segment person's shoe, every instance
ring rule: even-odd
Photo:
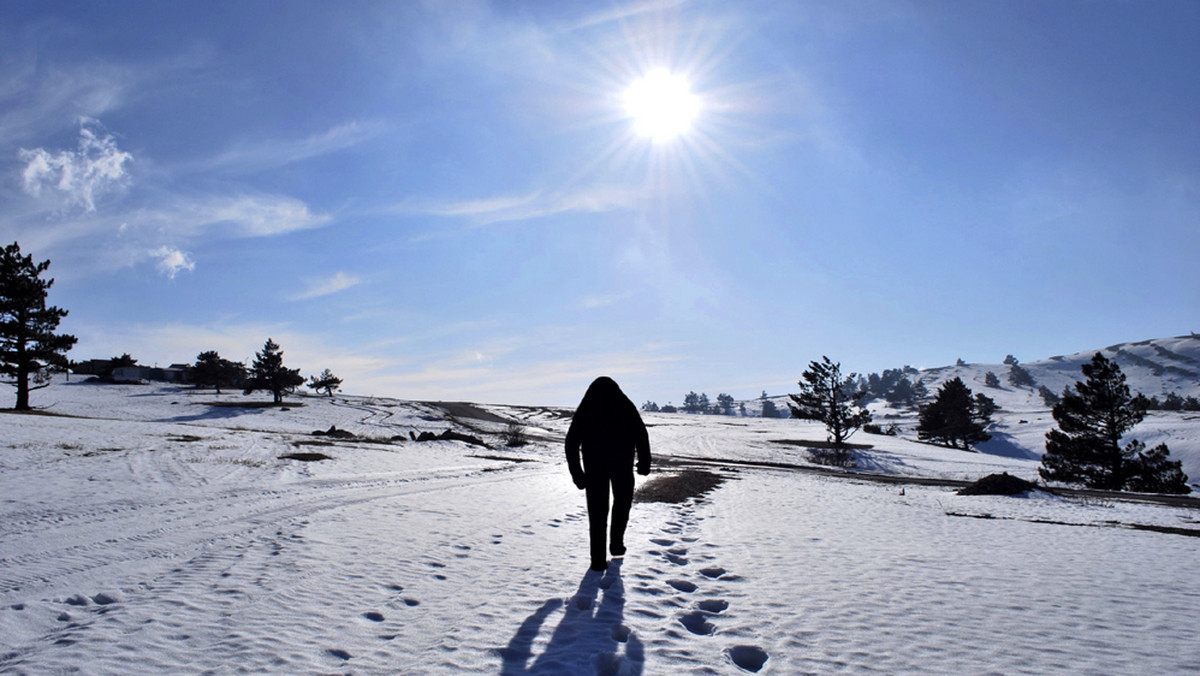
[[[599,571],[601,572],[606,571],[608,566],[607,561],[598,561],[600,562],[593,561],[591,565],[590,570],[595,571]]]
[[[618,557],[622,557],[626,552],[626,547],[622,544],[614,542],[610,546],[610,551],[613,556]]]

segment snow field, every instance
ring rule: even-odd
[[[1197,530],[1196,510],[1115,501],[957,496],[941,488],[887,485],[768,469],[721,470],[729,479],[707,498],[678,505],[636,504],[627,534],[628,554],[604,574],[588,573],[586,510],[560,456],[566,419],[552,411],[486,406],[497,415],[523,417],[541,442],[514,452],[453,442],[387,443],[311,436],[330,424],[375,439],[458,426],[433,407],[383,399],[302,397],[291,410],[208,408],[205,396],[167,388],[111,389],[71,384],[42,391],[54,411],[105,417],[4,416],[0,449],[0,671],[15,673],[500,673],[699,674],[776,673],[1195,673],[1200,657],[1191,628],[1200,600],[1195,584],[1200,538],[1130,529],[1131,523]],[[823,438],[805,423],[684,416],[647,416],[655,454],[804,463],[802,450],[773,440]],[[941,449],[900,439],[859,435],[855,440],[879,444],[864,456],[880,468],[961,478],[1005,468],[1025,476],[1036,461]],[[333,459],[306,463],[278,457],[293,451],[321,451]],[[470,433],[499,432],[504,425],[471,421]]]

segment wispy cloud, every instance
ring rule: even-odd
[[[523,359],[489,360],[483,352],[463,351],[443,359],[430,361],[416,370],[408,370],[383,377],[378,381],[385,392],[412,392],[423,398],[521,404],[569,404],[578,401],[586,387],[596,376],[607,375],[616,378],[631,391],[636,391],[636,382],[656,378],[671,364],[678,361],[678,357],[665,353],[653,346],[619,352],[584,353],[561,359],[531,360]]]
[[[603,186],[572,192],[557,192],[549,193],[538,191],[523,195],[497,196],[483,199],[428,205],[400,210],[441,216],[466,218],[480,225],[521,220],[529,220],[567,213],[595,213],[634,208],[643,198],[643,190],[620,186]]]
[[[224,226],[230,234],[240,237],[261,237],[278,235],[320,227],[329,223],[333,219],[329,215],[312,212],[304,201],[288,196],[269,194],[245,194],[234,196],[213,196],[193,201],[183,200],[167,212],[173,218],[184,218],[182,228],[195,230],[218,226]]]
[[[311,279],[306,290],[291,297],[290,300],[297,301],[312,299],[330,295],[347,289],[357,285],[362,281],[358,278],[349,275],[339,270],[334,276],[328,278],[312,280]]]
[[[237,146],[211,158],[188,165],[184,168],[193,171],[218,170],[241,171],[257,171],[286,165],[350,148],[366,141],[382,132],[385,127],[383,123],[376,121],[353,121],[330,128],[321,133],[298,139],[290,139],[259,142]]]
[[[32,54],[26,54],[0,60],[0,138],[17,143],[36,134],[39,129],[58,126],[80,116],[97,117],[117,107],[127,96],[130,88],[138,76],[123,68],[97,63],[67,68],[44,65]]]
[[[163,246],[150,252],[150,255],[158,260],[156,267],[158,271],[173,280],[178,272],[185,271],[192,272],[196,265],[184,251],[171,247]]]
[[[80,123],[78,149],[50,152],[43,148],[21,149],[17,155],[25,165],[22,171],[22,188],[33,197],[41,197],[44,190],[58,196],[67,208],[77,206],[88,212],[96,212],[95,200],[99,195],[126,186],[130,177],[125,166],[133,161],[133,155],[119,149],[112,135],[105,133],[97,121],[85,118]]]
[[[571,29],[585,28],[629,19],[642,14],[658,12],[684,4],[688,0],[646,0],[642,1],[609,8],[587,16],[570,26]]]
[[[607,295],[590,295],[581,299],[576,306],[581,309],[588,310],[611,306],[617,303],[621,300],[621,296]]]

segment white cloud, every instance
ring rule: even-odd
[[[236,171],[251,171],[278,167],[346,149],[364,142],[380,133],[384,128],[383,123],[372,121],[352,121],[302,139],[267,141],[235,147],[211,159],[187,166],[186,169],[195,170],[226,169]]]
[[[604,307],[611,306],[617,303],[621,300],[621,296],[607,295],[589,295],[579,301],[578,306],[580,309],[589,310]]]
[[[163,246],[150,252],[151,256],[158,259],[156,266],[159,271],[173,280],[177,273],[185,270],[190,272],[194,270],[195,264],[186,253],[175,248]]]
[[[600,186],[585,190],[569,192],[544,193],[540,191],[525,195],[506,196],[425,206],[414,211],[435,215],[468,218],[481,225],[510,221],[535,219],[563,213],[595,213],[634,208],[643,197],[643,190],[617,186]]]
[[[242,195],[232,197],[218,196],[194,205],[197,210],[193,219],[194,226],[206,226],[224,224],[230,227],[236,236],[257,237],[277,235],[319,227],[328,223],[332,219],[327,215],[312,213],[303,201],[286,196],[276,195]]]
[[[351,276],[339,270],[333,277],[309,281],[308,289],[290,298],[294,301],[306,300],[330,295],[355,286],[361,282],[359,278]]]
[[[133,156],[117,147],[115,139],[102,131],[95,120],[83,119],[80,125],[80,138],[77,150],[64,150],[53,153],[40,147],[31,150],[22,148],[17,155],[26,164],[22,172],[23,188],[30,196],[41,197],[44,188],[60,194],[68,206],[80,206],[87,212],[95,212],[95,200],[100,194],[125,186],[129,180],[125,164],[133,161]]]

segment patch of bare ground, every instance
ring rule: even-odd
[[[643,503],[652,502],[679,503],[705,495],[715,489],[725,480],[724,476],[704,470],[687,468],[673,474],[657,476],[643,483],[635,492],[634,501]]]
[[[830,441],[810,440],[772,439],[768,442],[778,444],[795,446],[813,449],[822,449],[826,450],[839,448]],[[864,450],[873,448],[873,444],[862,444],[843,442],[841,448]]]
[[[281,459],[287,459],[308,462],[326,460],[332,459],[332,457],[321,453],[289,453],[278,457]]]
[[[1069,522],[1057,520],[1003,516],[998,516],[988,513],[966,513],[950,511],[945,511],[946,516],[990,520],[1024,521],[1031,523],[1079,527],[1112,528],[1123,528],[1194,537],[1200,537],[1200,529],[1195,529],[1151,524],[1129,523],[1114,521],[1109,521],[1101,523],[1087,523]]]
[[[306,405],[302,402],[289,402],[279,403],[260,401],[241,402],[235,401],[209,401],[207,402],[191,402],[197,405],[204,405],[216,408],[244,408],[249,409],[278,408],[282,410],[286,410],[292,408],[298,408]]]

